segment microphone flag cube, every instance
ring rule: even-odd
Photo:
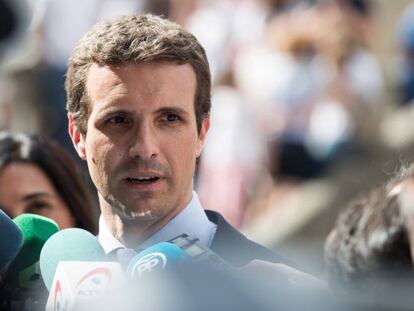
[[[115,262],[63,261],[58,264],[57,268],[50,291],[46,307],[46,311],[92,310],[102,304],[107,306],[108,298],[116,291],[118,291],[124,287],[125,281],[121,265]]]

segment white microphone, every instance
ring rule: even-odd
[[[113,309],[121,299],[121,294],[125,286],[125,280],[121,265],[115,262],[68,261],[61,261],[58,265],[50,291],[46,307],[47,311],[95,310],[100,310]]]

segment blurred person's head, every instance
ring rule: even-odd
[[[293,11],[271,21],[267,27],[266,36],[267,43],[271,46],[297,59],[311,59],[316,56],[320,56],[336,67],[340,67],[344,64],[356,45],[357,39],[357,35],[353,26],[349,25],[349,21],[345,14],[338,10],[323,10],[320,8],[312,7]]]
[[[179,25],[155,16],[147,14],[148,15],[134,15],[117,19],[111,22],[101,22],[94,26],[81,40],[77,45],[69,61],[66,80],[67,102],[67,108],[75,123],[85,136],[90,110],[90,100],[88,96],[86,84],[89,71],[92,65],[103,66],[116,66],[124,64],[141,63],[168,63],[180,65],[187,64],[191,65],[196,75],[196,91],[194,103],[198,131],[200,131],[202,122],[209,114],[211,104],[210,97],[211,82],[209,66],[204,49],[193,35],[184,30]]]
[[[284,14],[283,16],[274,18],[270,21],[265,33],[266,42],[272,47],[296,58],[311,58],[316,55],[320,39],[321,24],[315,10],[311,8],[306,8],[297,10]]]
[[[322,26],[326,37],[330,40],[335,40],[332,44],[339,44],[342,50],[347,51],[345,56],[351,52],[357,47],[369,47],[373,34],[373,25],[371,21],[373,6],[371,2],[366,0],[322,0],[318,2],[317,9],[321,14],[319,18],[323,21]]]
[[[0,208],[12,218],[24,213],[35,213],[53,219],[61,229],[77,226],[95,233],[96,225],[94,218],[93,205],[89,191],[85,183],[80,169],[75,161],[61,148],[53,142],[41,139],[35,136],[5,132],[0,132]]]
[[[408,223],[406,214],[403,209],[403,201],[406,191],[406,184],[409,179],[411,169],[404,171],[385,186],[377,189],[351,202],[348,206],[339,216],[325,243],[325,258],[327,266],[329,280],[334,287],[346,293],[359,295],[384,293],[400,285],[403,289],[406,284],[414,282],[413,265],[411,255],[411,249],[409,236],[413,229]],[[410,204],[414,212],[414,199]],[[414,191],[411,196],[414,198]]]

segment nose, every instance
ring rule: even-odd
[[[133,158],[139,158],[143,160],[148,160],[156,158],[159,152],[158,147],[157,139],[154,127],[147,123],[141,122],[132,133],[131,142],[129,149],[129,156]]]

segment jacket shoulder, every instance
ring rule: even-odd
[[[213,240],[211,248],[214,251],[226,260],[231,264],[237,267],[243,266],[255,259],[272,262],[286,264],[290,266],[294,266],[289,260],[269,249],[249,239],[232,226],[217,212],[206,210],[206,213],[210,221],[217,225],[217,230]]]

